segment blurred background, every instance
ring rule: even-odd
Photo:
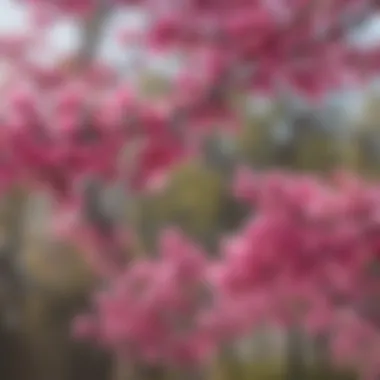
[[[229,194],[229,180],[235,167],[243,163],[254,169],[281,168],[326,174],[337,168],[348,168],[366,177],[377,179],[380,175],[380,82],[375,81],[360,91],[345,91],[333,94],[322,104],[309,104],[306,100],[280,92],[271,99],[252,96],[248,107],[240,107],[245,123],[236,138],[214,134],[207,143],[203,158],[175,166],[164,192],[151,195],[142,195],[130,202],[120,205],[129,221],[138,231],[140,246],[136,246],[136,252],[155,247],[158,232],[162,227],[173,223],[180,226],[188,235],[201,242],[211,253],[215,252],[219,238],[238,227],[246,215],[246,209]],[[29,201],[22,218],[25,225],[24,234],[17,238],[22,249],[21,261],[28,292],[17,294],[17,286],[9,288],[7,263],[0,262],[0,282],[2,322],[0,329],[0,380],[90,380],[117,379],[112,373],[112,363],[107,354],[88,345],[74,341],[70,333],[70,321],[80,309],[84,307],[94,280],[91,273],[72,245],[55,241],[46,232],[51,212],[51,200],[37,193]],[[284,368],[289,355],[283,332],[264,327],[236,348],[236,354],[246,364],[238,366],[227,362],[213,375],[215,379],[332,379],[351,379],[353,375],[326,370],[322,365],[309,365],[307,370],[301,367],[289,378]],[[107,23],[99,54],[143,89],[144,94],[153,101],[165,93],[170,74],[177,67],[173,59],[151,60],[137,45],[126,50],[119,47],[112,37],[119,27],[127,25],[137,29],[146,22],[140,13],[132,13],[113,16]],[[81,27],[69,20],[51,30],[52,45],[56,47],[56,55],[38,56],[39,61],[66,63],[71,51],[75,51],[80,41]],[[13,1],[0,0],[0,34],[21,33],[27,22],[22,6]],[[0,200],[0,238],[14,230],[18,208],[26,197],[16,190],[9,198]],[[361,44],[370,44],[380,39],[380,20],[369,20],[355,37]],[[306,363],[318,363],[320,356],[314,344],[302,336],[298,342]],[[0,79],[5,82],[12,69],[0,61]],[[16,312],[18,297],[24,297],[24,310],[21,314]],[[157,378],[158,374],[150,373],[147,378]]]

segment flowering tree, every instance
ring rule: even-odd
[[[222,293],[236,300],[241,297],[241,303],[254,302],[260,288],[265,300],[261,305],[261,311],[266,318],[274,318],[275,323],[287,324],[297,322],[313,334],[327,333],[330,338],[332,357],[349,364],[356,363],[369,378],[375,378],[378,370],[377,354],[378,346],[378,309],[374,301],[378,296],[378,278],[377,274],[378,256],[377,211],[378,185],[364,182],[352,176],[341,175],[324,182],[309,176],[295,176],[291,174],[277,173],[266,175],[254,175],[241,171],[235,183],[236,194],[256,208],[256,217],[248,221],[246,227],[225,245],[224,253],[226,258],[218,270],[219,285],[224,289]],[[366,347],[366,361],[361,356],[363,343]]]
[[[251,93],[259,91],[270,94],[284,88],[315,100],[335,89],[365,81],[378,69],[378,50],[353,46],[347,36],[379,9],[376,1],[304,1],[299,0],[257,1],[253,0],[215,1],[60,1],[24,1],[23,5],[30,9],[33,29],[31,34],[2,42],[1,54],[14,70],[14,76],[3,87],[3,99],[1,183],[4,194],[15,184],[49,191],[56,198],[55,213],[60,222],[55,231],[65,238],[72,237],[82,247],[107,290],[95,301],[95,314],[77,323],[78,333],[89,334],[122,357],[131,356],[137,362],[162,363],[172,366],[204,363],[219,345],[239,336],[253,326],[260,316],[285,316],[293,321],[291,310],[276,310],[272,302],[279,297],[288,305],[305,297],[295,292],[302,283],[313,296],[307,306],[328,304],[335,311],[342,312],[333,299],[341,290],[335,279],[323,293],[316,287],[333,269],[342,268],[342,274],[361,286],[362,262],[362,236],[355,239],[355,253],[342,253],[340,234],[350,233],[339,225],[346,208],[332,215],[318,215],[320,204],[326,214],[340,207],[340,199],[352,198],[351,192],[338,191],[338,196],[325,196],[326,190],[313,182],[290,187],[290,194],[276,191],[276,182],[263,192],[264,219],[242,231],[239,244],[223,248],[221,263],[210,262],[200,249],[176,234],[165,238],[157,258],[135,259],[131,256],[131,244],[134,237],[107,202],[107,189],[116,184],[131,196],[136,192],[157,190],[165,183],[166,173],[174,163],[203,153],[205,137],[214,131],[235,132],[241,122],[239,112],[234,108],[233,97],[241,94],[248,99]],[[115,70],[96,60],[96,49],[108,14],[134,6],[149,14],[151,22],[141,34],[132,36],[123,34],[123,41],[137,38],[146,50],[158,56],[176,54],[182,59],[179,71],[171,77],[171,90],[156,103],[144,99],[139,91]],[[71,66],[44,67],[32,60],[30,53],[50,48],[45,37],[49,26],[63,17],[73,17],[83,23],[83,43]],[[332,244],[333,260],[315,257],[322,244]],[[312,217],[313,226],[299,228],[299,213]],[[343,226],[358,235],[362,226],[354,216],[353,225]],[[345,290],[351,298],[347,302],[356,313],[355,292]],[[17,249],[11,242],[7,260],[12,261]],[[269,237],[273,246],[263,247],[261,233]],[[322,223],[333,223],[333,228],[325,232]],[[286,184],[294,180],[290,177],[282,180]],[[132,155],[127,163],[125,152]]]

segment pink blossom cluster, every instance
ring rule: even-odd
[[[379,10],[377,2],[373,0],[337,0],[318,2],[310,0],[209,0],[205,1],[189,0],[179,2],[164,0],[85,0],[79,1],[64,0],[54,2],[54,8],[59,12],[71,15],[89,15],[101,6],[114,7],[137,6],[150,15],[151,23],[139,39],[144,44],[158,53],[172,49],[179,50],[186,53],[186,65],[193,71],[201,70],[206,73],[203,80],[209,82],[208,86],[225,93],[226,87],[242,91],[272,91],[283,85],[301,92],[305,95],[318,97],[345,84],[361,83],[363,79],[367,79],[378,70],[379,56],[377,47],[359,48],[348,41],[347,37],[354,29],[362,24]],[[23,0],[27,4],[39,9],[52,2]],[[205,66],[202,57],[205,53],[214,56]]]
[[[371,74],[378,66],[378,50],[366,50],[354,48],[346,39],[347,28],[360,24],[368,16],[368,12],[376,12],[378,7],[375,1],[336,1],[315,2],[307,0],[288,0],[266,1],[250,0],[228,1],[207,1],[189,0],[177,6],[172,4],[165,10],[164,1],[154,2],[158,16],[150,31],[149,40],[156,47],[163,48],[180,46],[196,56],[202,54],[205,49],[214,53],[214,85],[223,86],[226,82],[250,90],[272,91],[280,85],[285,85],[309,95],[318,96],[347,82],[352,83]]]
[[[241,168],[234,182],[234,193],[252,207],[252,214],[241,229],[221,242],[219,258],[213,260],[176,230],[170,230],[163,233],[157,258],[133,260],[123,274],[117,277],[95,301],[93,313],[76,320],[76,334],[90,338],[121,354],[146,362],[170,365],[203,364],[222,347],[246,336],[265,321],[287,328],[295,323],[303,326],[310,335],[328,334],[332,357],[339,364],[354,366],[367,376],[379,373],[380,323],[380,309],[374,305],[380,290],[377,269],[379,256],[380,206],[380,186],[342,173],[327,179],[281,172],[255,173]]]
[[[2,137],[4,164],[2,175],[6,183],[11,174],[28,183],[46,185],[60,197],[73,197],[75,186],[85,178],[93,176],[99,177],[107,182],[121,179],[131,188],[140,188],[152,176],[167,168],[185,154],[186,148],[170,129],[171,120],[169,115],[153,105],[144,104],[131,96],[128,89],[122,88],[109,94],[100,94],[99,99],[92,99],[88,88],[82,88],[75,83],[60,87],[57,91],[50,91],[42,99],[37,92],[22,89],[9,94],[3,115],[2,126]],[[127,165],[121,161],[125,150],[136,144],[140,144],[136,156],[132,157],[133,163],[133,171],[127,172]]]
[[[167,230],[161,237],[158,255],[155,259],[143,259],[132,261],[126,270],[102,292],[97,294],[94,304],[95,313],[77,318],[74,331],[80,336],[93,339],[127,358],[152,364],[164,364],[173,366],[198,364],[206,360],[216,347],[217,342],[213,327],[209,322],[209,314],[212,306],[211,285],[208,281],[206,256],[200,247],[188,241],[182,234],[175,230]]]
[[[331,178],[323,180],[307,175],[297,175],[286,173],[253,174],[241,168],[234,183],[234,193],[252,206],[252,216],[238,234],[227,241],[222,250],[223,260],[218,275],[218,281],[224,295],[236,301],[240,296],[245,303],[244,297],[259,291],[267,294],[269,318],[285,326],[296,322],[302,324],[312,334],[329,334],[334,356],[345,363],[355,363],[365,371],[379,371],[379,357],[380,337],[379,332],[380,310],[376,305],[380,289],[378,276],[380,231],[380,184],[366,182],[346,173],[341,173]]]
[[[44,29],[4,44],[0,52],[16,69],[15,78],[5,91],[1,141],[4,147],[3,182],[8,183],[10,175],[46,183],[60,196],[72,195],[72,187],[83,178],[94,174],[108,180],[122,177],[130,188],[142,188],[164,173],[177,160],[199,151],[203,135],[216,125],[220,128],[240,126],[240,118],[229,102],[229,96],[248,87],[258,89],[263,86],[275,90],[277,85],[287,83],[313,94],[326,93],[341,81],[363,70],[371,74],[376,68],[378,60],[369,58],[368,52],[350,46],[345,39],[346,31],[378,9],[373,1],[330,1],[316,4],[312,1],[296,0],[259,1],[255,0],[223,1],[206,1],[188,0],[179,6],[174,1],[133,1],[154,16],[144,42],[148,50],[151,45],[180,49],[184,54],[183,71],[173,79],[173,88],[169,96],[157,104],[142,101],[130,86],[120,89],[120,78],[116,72],[98,64],[91,64],[82,74],[74,76],[60,67],[48,68],[29,61],[28,52],[44,43]],[[59,1],[54,3],[55,12],[68,11],[71,16],[80,14],[82,9],[95,10],[101,2],[88,0],[84,1]],[[133,157],[133,168],[126,173],[125,165],[120,164],[121,152],[135,145],[139,146],[137,156]],[[10,87],[16,87],[21,83],[32,83],[32,90],[14,92]],[[23,1],[33,8],[42,8],[44,1]],[[124,2],[104,1],[111,7]]]

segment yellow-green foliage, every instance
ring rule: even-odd
[[[300,132],[296,134],[294,141],[295,150],[294,159],[294,169],[305,170],[325,171],[333,168],[337,161],[337,151],[335,138],[330,132],[313,128],[309,128],[309,126],[305,125]]]
[[[351,137],[346,143],[343,152],[343,163],[347,167],[359,173],[364,176],[372,178],[379,178],[380,172],[380,151],[373,144],[380,135],[380,127],[378,131],[374,128],[362,128],[354,132]]]
[[[173,172],[169,181],[167,189],[161,194],[141,199],[137,208],[136,217],[136,221],[145,241],[151,244],[159,228],[169,224],[174,224],[179,225],[192,235],[199,236],[206,233],[211,233],[217,222],[223,196],[223,188],[222,179],[214,172],[208,170],[203,166],[197,165],[197,163],[187,163],[176,168]]]
[[[351,372],[335,370],[324,371],[320,368],[310,366],[305,368],[302,372],[302,377],[298,378],[286,373],[286,370],[283,364],[271,362],[256,362],[258,361],[247,362],[244,364],[228,360],[228,358],[224,358],[223,362],[209,368],[203,369],[200,374],[193,374],[192,378],[196,379],[217,380],[311,380],[358,380]],[[115,377],[115,380],[123,380],[129,378],[127,374],[131,373],[139,373],[134,377],[144,380],[180,380],[187,377],[183,374],[189,374],[184,370],[170,370],[166,368],[162,370],[155,368],[139,368],[137,372],[135,369],[124,365],[120,372],[119,376]]]
[[[233,223],[238,217],[239,206],[234,203],[227,187],[227,181],[218,173],[198,162],[194,161],[182,164],[173,170],[166,189],[162,194],[146,197],[138,202],[135,208],[134,221],[143,237],[144,242],[151,248],[154,244],[154,240],[159,229],[167,225],[174,224],[183,228],[187,234],[207,244],[212,244],[219,232],[225,229],[228,223]]]
[[[378,144],[380,137],[380,99],[378,95],[369,93],[360,119],[355,121],[351,126],[349,138],[345,140],[341,147],[342,157],[342,163],[349,168],[365,176],[378,178],[380,173],[380,152]]]
[[[249,118],[244,127],[237,140],[238,150],[243,159],[256,166],[263,167],[280,166],[300,170],[307,170],[324,171],[332,168],[336,163],[338,159],[337,145],[333,135],[328,132],[306,123],[302,125],[289,141],[281,145],[276,142],[274,136],[275,134],[276,122],[275,118],[269,116],[265,119],[261,118]]]
[[[162,96],[163,94],[167,94],[170,90],[170,86],[169,81],[161,76],[156,75],[146,73],[148,74],[143,74],[140,80],[140,90],[143,96],[148,97],[146,98],[153,99]]]
[[[222,363],[219,367],[214,369],[209,380],[249,380],[253,379],[260,380],[287,380],[287,375],[285,366],[281,363],[277,362],[263,362],[251,361],[253,362],[237,363],[239,362]],[[308,366],[303,371],[302,379],[291,379],[294,380],[356,380],[355,375],[348,371],[333,369],[326,371],[318,367]]]
[[[246,161],[250,163],[253,163],[259,166],[267,166],[275,163],[275,154],[273,140],[271,136],[270,122],[257,118],[248,118],[237,138],[237,150],[240,156]]]
[[[193,233],[198,234],[205,230],[207,231],[213,228],[216,222],[224,195],[222,179],[218,174],[194,162],[181,167],[173,173],[166,192],[161,204],[161,211],[166,214],[171,220],[177,220]]]
[[[250,379],[271,380],[282,380],[286,379],[286,368],[278,366],[273,365],[269,363],[263,364],[254,363],[250,365],[247,365],[245,374],[242,379],[246,380]],[[350,373],[346,371],[332,370],[327,373],[323,371],[317,367],[309,367],[305,369],[305,373],[302,379],[293,379],[296,380],[355,380],[355,376]]]
[[[59,242],[40,244],[35,243],[26,246],[23,254],[22,261],[28,277],[39,286],[52,292],[71,295],[80,294],[85,292],[90,289],[94,282],[94,278],[91,269],[86,264],[83,259],[83,254],[73,247],[72,245]]]

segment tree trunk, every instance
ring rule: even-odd
[[[304,350],[304,339],[302,331],[298,325],[294,325],[290,327],[288,332],[287,343],[285,377],[286,380],[301,380],[305,379],[306,374]]]
[[[333,379],[334,377],[330,360],[329,349],[329,338],[327,334],[322,333],[317,336],[314,343],[314,353],[315,357],[316,371],[318,372],[318,376],[322,379]]]

